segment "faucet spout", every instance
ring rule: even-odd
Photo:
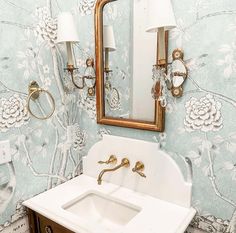
[[[123,167],[127,167],[126,168],[130,166],[130,163],[128,159],[127,158],[123,158],[125,159],[122,159],[121,164],[113,168],[109,169],[103,169],[100,173],[97,180],[99,186],[100,185],[102,184],[102,178],[104,174],[108,172],[112,172],[117,170]]]

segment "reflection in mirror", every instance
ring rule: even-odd
[[[111,71],[109,68],[109,53],[112,52],[116,51],[115,39],[114,35],[113,26],[111,25],[104,25],[103,28],[103,43],[105,54],[105,63],[104,61],[105,66],[104,69],[107,74],[110,70]]]
[[[129,91],[131,87],[131,83],[130,82],[131,78],[130,63],[131,62],[130,57],[130,25],[132,12],[130,12],[130,4],[131,0],[125,0],[119,0],[115,1],[109,2],[103,7],[103,48],[104,54],[103,58],[104,70],[104,83],[105,91],[104,95],[105,103],[105,116],[110,117],[129,118],[130,110],[130,100]]]
[[[117,1],[110,2],[104,6],[103,15],[103,31],[104,63],[104,75],[105,97],[106,101],[105,106],[105,115],[111,117],[115,117],[149,121],[154,121],[155,111],[155,102],[150,92],[152,85],[152,65],[155,64],[156,56],[155,43],[156,45],[156,34],[146,33],[146,17],[147,1],[127,0],[119,0]]]
[[[105,124],[159,131],[163,131],[164,121],[164,110],[157,101],[153,99],[151,91],[153,83],[152,74],[152,65],[156,64],[157,48],[157,37],[156,33],[146,33],[147,4],[148,0],[98,0],[96,6],[95,14],[96,20],[96,72],[97,80],[96,84],[97,102],[97,119],[98,123]]]

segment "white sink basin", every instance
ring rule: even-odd
[[[123,227],[133,219],[141,210],[139,207],[132,205],[111,197],[95,191],[90,191],[85,194],[69,202],[62,206],[63,209],[72,213],[76,215],[85,220],[89,220],[91,224],[103,229],[104,231],[111,232],[118,230]]]
[[[66,182],[48,191],[34,197],[24,202],[24,205],[33,210],[70,230],[77,233],[184,233],[187,227],[193,218],[196,212],[191,206],[192,185],[190,172],[188,181],[186,182],[181,171],[176,163],[169,155],[164,152],[159,150],[157,143],[148,142],[126,138],[104,135],[103,140],[96,143],[90,150],[86,158],[83,159],[83,175]],[[97,178],[102,169],[113,167],[106,164],[100,166],[96,161],[107,160],[107,155],[115,154],[120,162],[126,154],[130,160],[131,166],[129,169],[123,168],[111,173],[104,174],[102,186],[97,184]],[[146,179],[132,172],[131,168],[135,166],[136,161],[142,161],[145,165],[145,169]],[[191,171],[191,165],[188,169]]]
[[[34,197],[25,202],[24,205],[33,210],[67,228],[73,232],[80,233],[169,233],[183,233],[194,216],[196,211],[192,208],[186,208],[143,194],[112,184],[104,182],[102,186],[97,185],[97,180],[86,175],[82,175],[54,188]]]

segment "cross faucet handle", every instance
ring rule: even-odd
[[[137,161],[139,162],[136,162],[135,167],[131,170],[134,172],[135,172],[141,176],[141,177],[146,178],[146,176],[143,172],[144,168],[145,168],[143,163],[141,161]]]
[[[107,161],[98,161],[99,164],[116,164],[117,163],[117,159],[115,155],[111,155]]]

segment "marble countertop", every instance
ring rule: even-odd
[[[85,175],[82,175],[69,181],[50,190],[40,194],[22,203],[27,207],[52,220],[74,232],[83,233],[109,233],[102,228],[99,228],[99,225],[93,226],[89,220],[89,219],[86,220],[74,214],[63,209],[63,206],[67,203],[90,191],[101,193],[120,200],[135,206],[139,207],[141,211],[129,222],[123,227],[116,231],[112,231],[112,233],[183,233],[196,213],[195,209],[182,207],[150,196],[148,195],[139,193],[132,190],[115,185],[111,183],[103,182],[102,185],[97,185],[96,179]]]

